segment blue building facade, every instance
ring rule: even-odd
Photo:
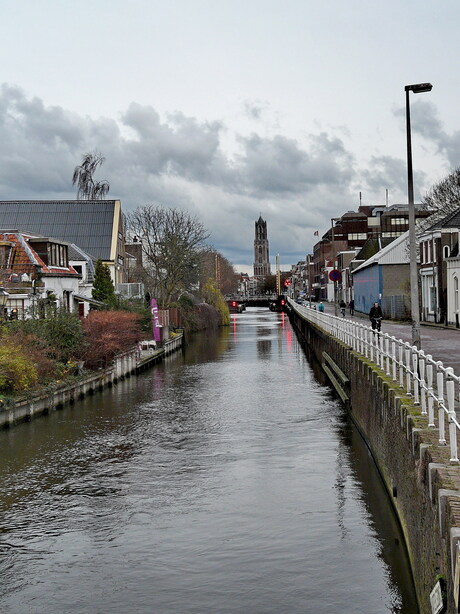
[[[382,294],[382,267],[377,263],[357,271],[353,275],[353,282],[354,294],[355,310],[364,313],[369,313],[374,302],[380,302]]]

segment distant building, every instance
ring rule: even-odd
[[[269,258],[269,245],[267,233],[267,222],[263,220],[261,216],[255,223],[254,257],[254,277],[264,277],[272,274],[271,273]]]

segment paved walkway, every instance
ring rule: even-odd
[[[433,359],[442,361],[445,367],[452,367],[456,375],[460,375],[460,329],[449,327],[421,324],[421,348],[427,354],[431,354]],[[382,327],[382,332],[387,333],[399,339],[411,342],[411,323],[396,322],[388,320],[383,320]],[[369,319],[361,314],[351,317],[347,308],[345,318],[371,325]],[[333,304],[325,303],[325,312],[334,315],[334,308]]]

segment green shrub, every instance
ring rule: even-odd
[[[220,325],[228,326],[230,323],[230,318],[229,309],[224,297],[216,284],[215,280],[210,278],[204,285],[202,289],[202,294],[204,301],[215,308],[219,315],[220,321]]]
[[[23,354],[24,349],[10,341],[5,341],[0,347],[0,390],[8,392],[11,391],[23,391],[28,390],[36,385],[38,381],[38,372],[36,367],[31,359]]]
[[[8,324],[8,329],[11,334],[20,333],[27,335],[31,335],[42,343],[41,350],[50,358],[65,363],[70,359],[81,354],[84,341],[82,326],[79,318],[77,314],[69,312],[61,308],[56,310],[55,316],[45,319],[31,319],[14,321]]]

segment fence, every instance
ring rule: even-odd
[[[399,320],[410,319],[410,299],[407,295],[399,296],[395,296],[383,296],[381,300],[381,304],[383,311],[387,316],[388,318],[393,319]]]
[[[446,433],[446,417],[448,424],[450,455],[450,462],[459,463],[457,441],[460,425],[457,419],[455,408],[456,398],[460,401],[460,379],[451,367],[444,367],[442,362],[434,360],[430,354],[426,354],[409,343],[385,333],[374,331],[369,327],[358,322],[330,315],[305,306],[300,306],[288,298],[289,307],[303,318],[318,326],[350,347],[382,370],[405,390],[405,394],[413,399],[414,404],[420,406],[422,415],[428,416],[428,428],[436,428],[435,413],[437,414],[439,444],[447,446]]]

